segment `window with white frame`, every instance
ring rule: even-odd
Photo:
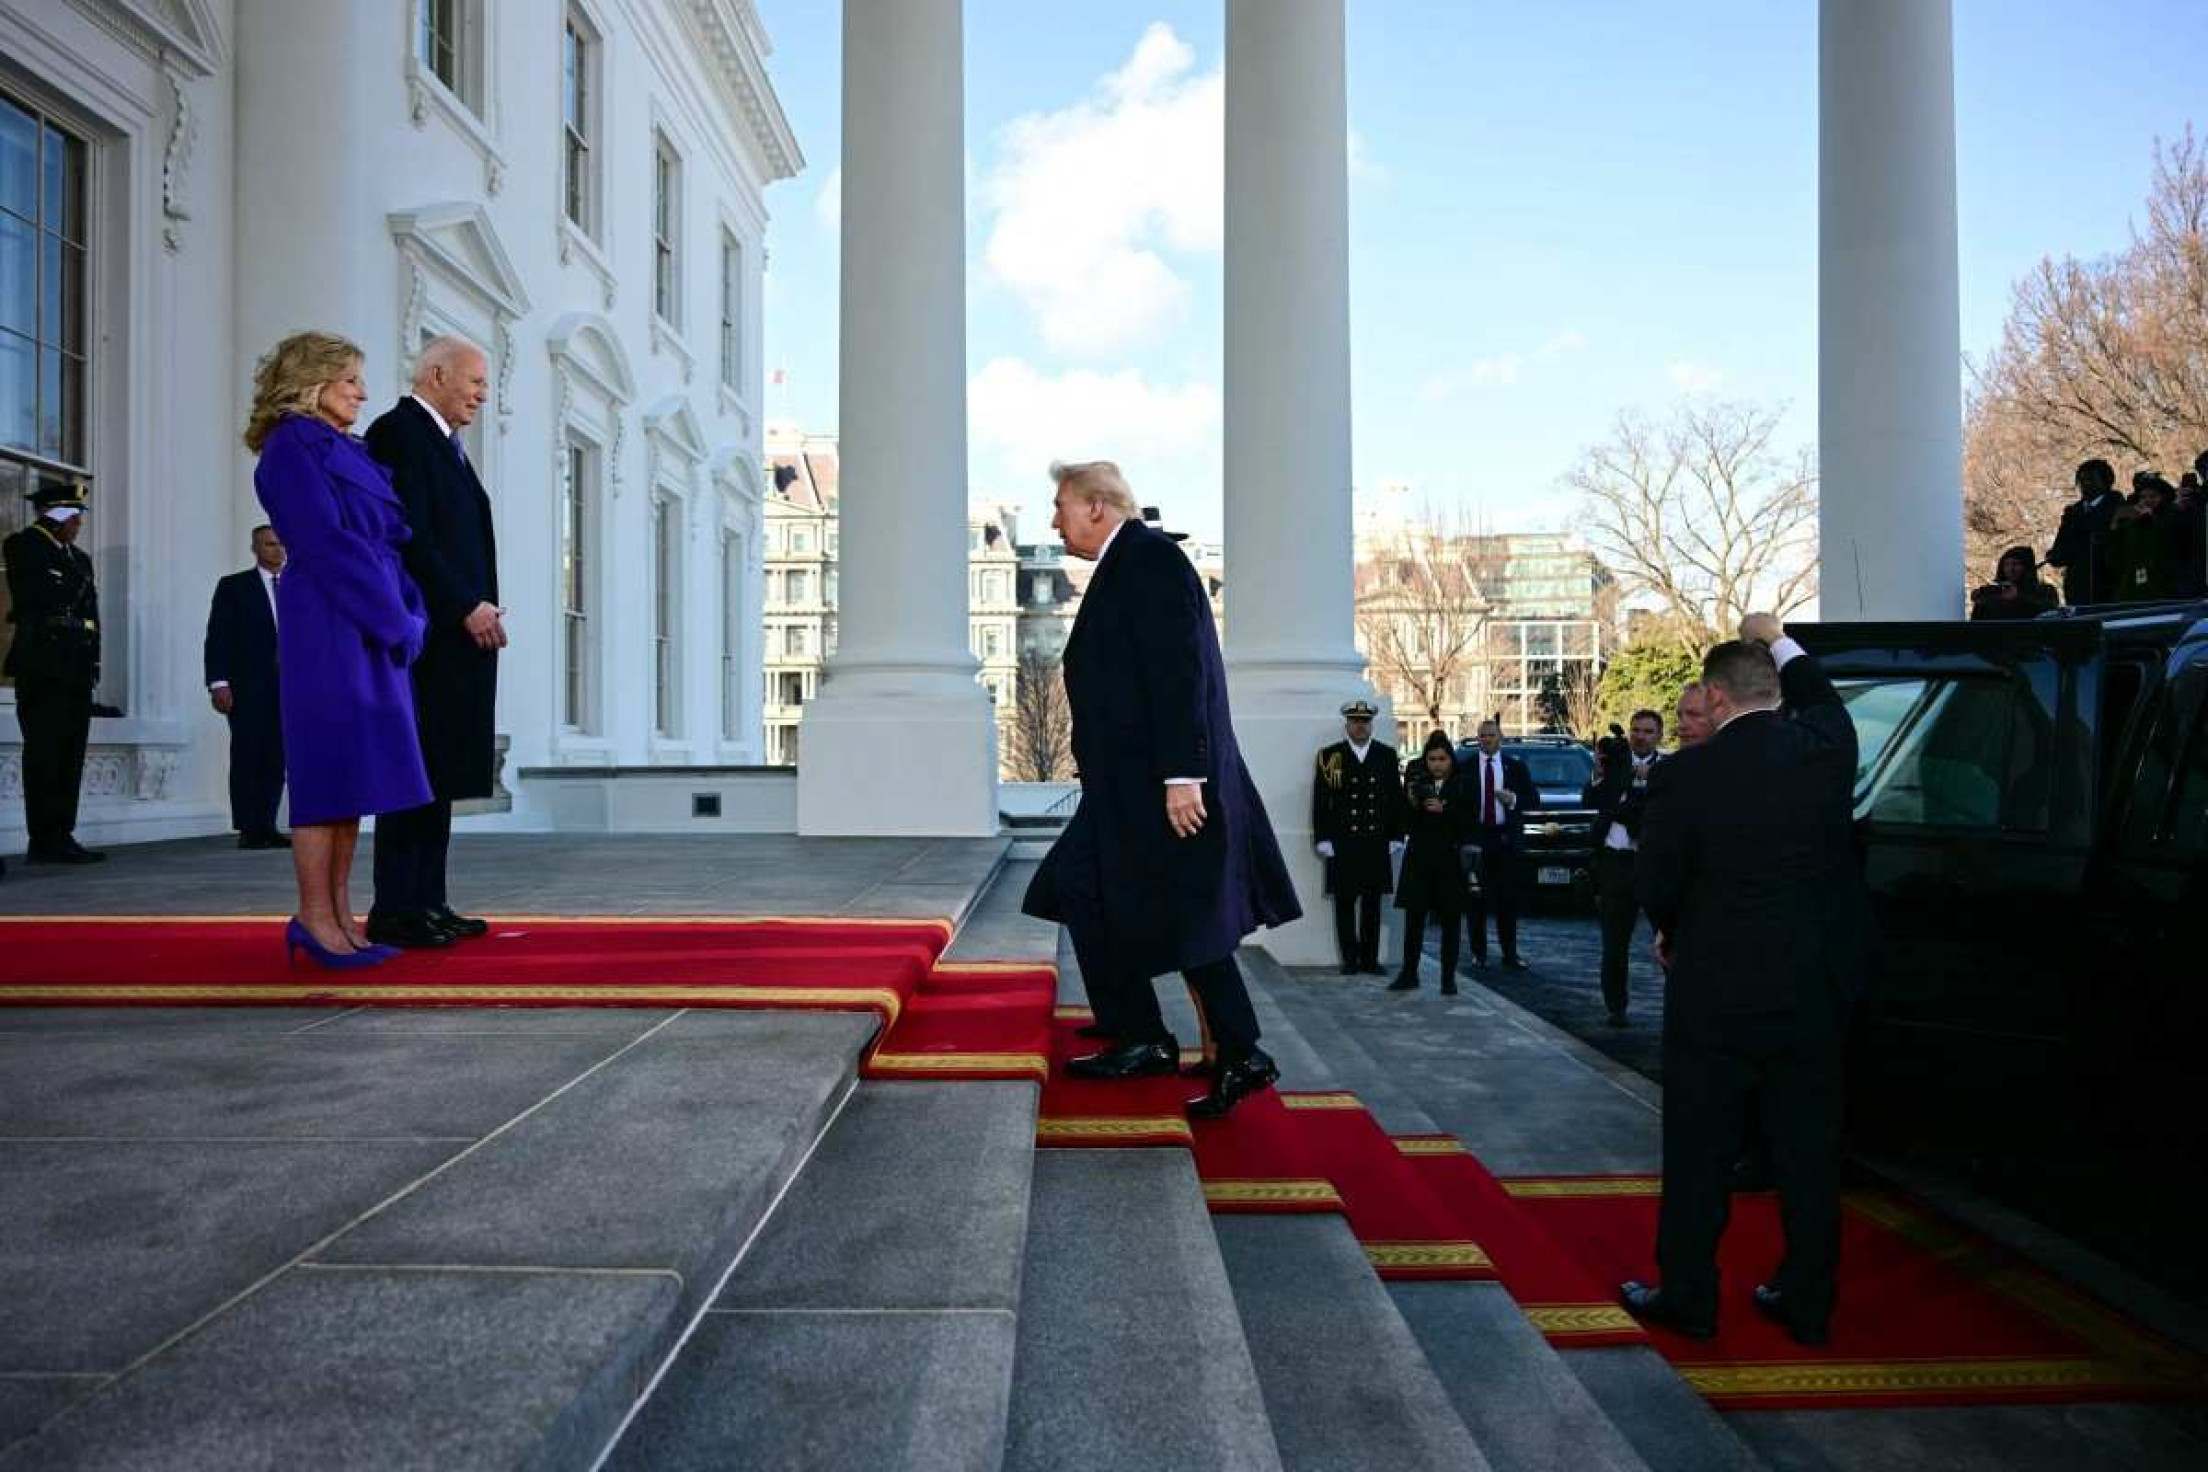
[[[745,561],[744,540],[738,532],[724,528],[720,536],[721,735],[724,742],[739,739],[742,722],[742,658],[744,570]]]
[[[811,593],[810,573],[801,569],[792,569],[786,575],[787,601],[794,606],[809,601]]]
[[[601,453],[597,446],[570,431],[567,452],[567,482],[561,520],[559,555],[562,612],[563,670],[561,721],[569,729],[587,733],[593,725],[595,578],[596,571],[595,514]]]
[[[653,137],[653,299],[655,315],[680,332],[681,284],[682,173],[680,157],[664,133],[655,130]]]
[[[722,385],[741,397],[742,391],[741,304],[743,285],[743,261],[742,246],[733,233],[724,229],[721,236],[719,345],[720,373]]]
[[[802,624],[791,624],[785,630],[785,657],[806,657],[812,654],[811,629],[807,626]]]
[[[483,36],[483,0],[417,0],[416,54],[423,70],[480,120],[485,114],[485,76]]]
[[[597,32],[580,10],[570,5],[566,15],[562,46],[563,206],[564,217],[588,237],[597,239],[600,195],[596,146],[599,128],[599,74],[601,46]]]
[[[814,542],[811,527],[801,525],[790,528],[790,549],[793,555],[811,555]]]
[[[677,734],[679,727],[679,666],[676,639],[679,626],[680,560],[680,505],[664,495],[654,500],[652,514],[653,566],[653,631],[654,733],[667,738]]]

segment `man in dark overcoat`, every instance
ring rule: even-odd
[[[1360,698],[1341,706],[1346,738],[1320,750],[1313,779],[1312,828],[1317,853],[1324,863],[1327,892],[1332,896],[1341,974],[1384,974],[1379,958],[1382,897],[1393,890],[1393,858],[1401,850],[1408,829],[1399,758],[1393,746],[1373,740],[1374,705]]]
[[[27,496],[37,512],[34,522],[1,542],[15,633],[3,669],[15,683],[17,716],[22,738],[22,782],[30,864],[83,864],[101,861],[106,855],[86,849],[74,838],[93,702],[101,664],[101,630],[93,563],[76,544],[88,504],[88,488],[82,483],[44,476]]]
[[[2110,534],[2114,516],[2124,508],[2123,498],[2117,493],[2115,471],[2108,461],[2096,458],[2081,462],[2073,476],[2077,499],[2064,508],[2046,563],[2062,570],[2063,602],[2073,607],[2111,601],[2117,596],[2110,558]]]
[[[1517,929],[1526,815],[1540,807],[1540,792],[1523,760],[1501,750],[1502,732],[1499,720],[1491,718],[1479,724],[1475,747],[1459,753],[1459,766],[1473,802],[1466,830],[1468,845],[1477,852],[1471,861],[1476,885],[1466,907],[1465,920],[1473,964],[1484,967],[1487,962],[1487,915],[1492,910],[1504,969],[1527,970],[1518,952]]]
[[[1664,1011],[1663,1196],[1656,1241],[1661,1286],[1629,1282],[1620,1291],[1628,1310],[1698,1338],[1715,1332],[1719,1288],[1716,1255],[1751,1096],[1757,1100],[1781,1196],[1786,1250],[1774,1280],[1753,1290],[1754,1305],[1804,1343],[1823,1343],[1833,1306],[1840,1223],[1839,1178],[1843,1035],[1862,975],[1866,913],[1851,829],[1857,741],[1849,713],[1830,680],[1770,614],[1744,619],[1741,639],[1719,645],[1704,659],[1703,682],[1717,730],[1705,742],[1672,758],[1652,775],[1636,865],[1636,883],[1668,969]]]
[[[364,438],[371,455],[390,469],[412,533],[401,554],[427,605],[430,623],[422,655],[412,670],[416,718],[433,799],[424,806],[378,817],[375,835],[375,898],[367,929],[372,941],[405,947],[434,947],[487,932],[486,921],[454,912],[448,901],[446,874],[453,802],[492,793],[497,653],[507,642],[499,600],[493,516],[489,499],[460,436],[489,395],[488,368],[484,353],[462,339],[445,336],[423,348],[411,393],[374,422]]]
[[[230,733],[229,791],[233,824],[240,849],[288,849],[291,841],[277,831],[277,816],[285,781],[277,643],[276,592],[285,562],[285,548],[272,527],[263,523],[251,533],[255,566],[219,579],[212,600],[203,648],[204,675],[213,708],[226,719]]]
[[[1118,1045],[1068,1065],[1084,1077],[1115,1079],[1177,1072],[1178,1046],[1163,1020],[1151,978],[1179,970],[1194,993],[1218,1052],[1209,1093],[1189,1105],[1198,1117],[1216,1117],[1277,1079],[1279,1070],[1258,1045],[1259,1025],[1233,954],[1246,935],[1302,914],[1264,808],[1239,752],[1230,716],[1225,672],[1208,599],[1191,563],[1172,539],[1142,524],[1131,490],[1110,461],[1052,467],[1058,485],[1054,525],[1070,554],[1097,562],[1062,658],[1082,794],[1075,814],[1038,869],[1024,901],[1026,912],[1067,926],[1099,1021]]]

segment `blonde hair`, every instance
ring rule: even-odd
[[[339,335],[311,329],[284,338],[259,359],[255,367],[253,400],[243,437],[245,445],[257,455],[280,420],[289,415],[317,416],[322,389],[365,358],[359,346]]]
[[[1103,502],[1129,520],[1140,519],[1141,509],[1116,463],[1104,460],[1072,463],[1052,462],[1049,473],[1055,485],[1081,495],[1091,502]]]

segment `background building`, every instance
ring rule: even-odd
[[[530,768],[757,762],[760,757],[759,311],[765,187],[803,162],[763,67],[769,45],[750,0],[393,1],[373,4],[286,0],[0,0],[0,518],[20,521],[19,482],[42,465],[89,478],[94,506],[84,542],[99,571],[107,652],[100,698],[124,714],[94,721],[82,835],[95,842],[223,830],[227,736],[201,689],[200,640],[215,579],[248,563],[253,461],[239,446],[254,360],[285,333],[310,324],[345,333],[364,347],[373,414],[396,399],[422,343],[443,331],[468,335],[489,355],[494,391],[468,442],[493,502],[512,645],[502,660],[498,712],[518,821],[531,821]],[[15,722],[0,717],[0,794],[21,790]],[[20,804],[0,800],[0,842],[21,837]]]

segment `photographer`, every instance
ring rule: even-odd
[[[1650,773],[1659,759],[1657,747],[1663,736],[1663,717],[1651,709],[1634,712],[1627,731],[1612,723],[1609,735],[1596,743],[1596,774],[1581,798],[1596,814],[1593,835],[1598,906],[1603,946],[1601,985],[1610,1025],[1623,1026],[1627,1022],[1629,949],[1638,911],[1635,895],[1635,854]]]

